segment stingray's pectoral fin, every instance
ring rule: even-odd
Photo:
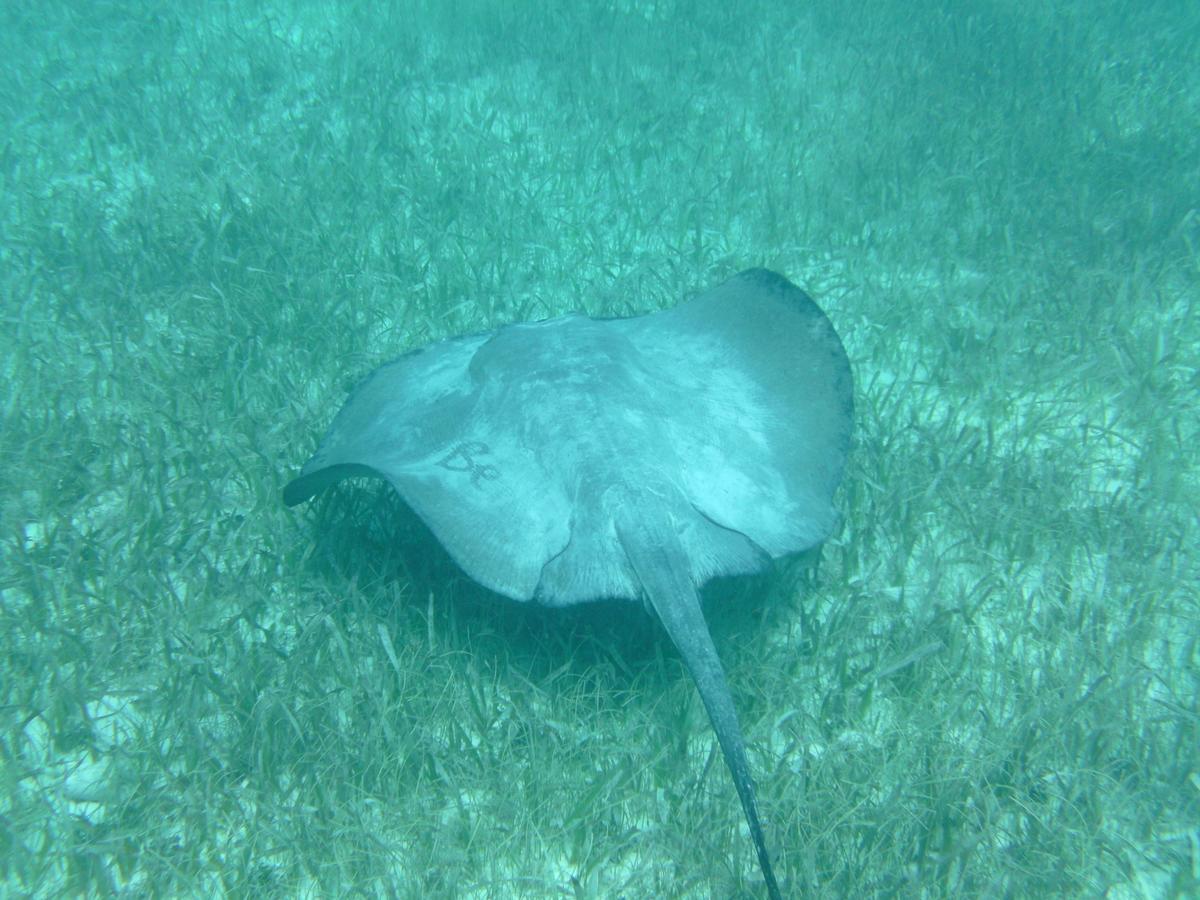
[[[284,489],[283,498],[285,505],[291,507],[303,502],[330,486],[348,477],[359,476],[383,477],[379,471],[369,466],[358,464],[337,464],[308,471],[308,465],[302,474],[287,484]]]
[[[772,867],[758,813],[754,788],[745,753],[744,742],[724,673],[702,613],[698,593],[691,579],[687,558],[667,514],[658,508],[648,515],[644,506],[640,509],[622,503],[623,510],[615,511],[617,531],[622,546],[644,592],[644,598],[654,610],[680,653],[695,682],[717,737],[740,799],[771,900],[782,900]]]

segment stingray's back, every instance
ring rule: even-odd
[[[429,526],[469,576],[510,597],[559,605],[602,597],[638,597],[639,589],[614,531],[614,505],[667,511],[685,549],[694,583],[754,569],[767,559],[808,549],[827,537],[836,520],[831,501],[845,462],[852,418],[852,389],[847,355],[827,318],[806,295],[779,274],[751,269],[673,309],[628,319],[596,320],[576,315],[440,342],[380,368],[355,389],[316,452],[284,493],[288,504],[298,503],[343,476],[366,473],[384,476]]]

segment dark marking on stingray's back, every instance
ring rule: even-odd
[[[356,387],[301,473],[284,490],[285,503],[297,504],[346,476],[372,474],[388,480],[470,577],[512,599],[560,607],[605,597],[643,601],[663,624],[697,685],[741,801],[770,897],[781,897],[758,810],[743,740],[723,673],[700,609],[697,590],[712,577],[756,572],[766,561],[820,545],[838,521],[831,501],[843,474],[853,419],[852,377],[846,354],[830,321],[805,293],[775,272],[749,270],[669,310],[631,318],[597,320],[575,315],[441,341],[383,366]]]
[[[470,441],[456,444],[448,454],[436,463],[441,467],[452,472],[461,472],[469,474],[471,484],[476,485],[482,480],[490,481],[499,478],[500,474],[496,466],[485,462],[481,462],[480,458],[489,455],[489,445],[476,441]]]

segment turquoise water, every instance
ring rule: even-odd
[[[348,484],[307,510],[285,510],[280,495],[357,379],[381,362],[434,340],[577,310],[608,317],[662,309],[750,265],[780,270],[818,299],[844,340],[855,373],[857,424],[837,529],[815,566],[797,562],[709,591],[707,613],[741,719],[775,867],[786,896],[1184,896],[1200,891],[1200,730],[1197,710],[1197,291],[1200,25],[1189,3],[740,4],[735,15],[717,3],[463,4],[51,4],[0,11],[0,369],[4,376],[0,457],[0,876],[12,895],[539,897],[761,896],[762,882],[732,787],[693,687],[670,645],[636,606],[541,611],[500,601],[465,580],[384,488]]]

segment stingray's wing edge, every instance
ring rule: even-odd
[[[333,465],[300,475],[288,483],[283,489],[283,501],[286,506],[292,507],[304,502],[329,487],[348,477],[363,476],[385,478],[384,474],[372,467],[360,464],[346,463]]]

